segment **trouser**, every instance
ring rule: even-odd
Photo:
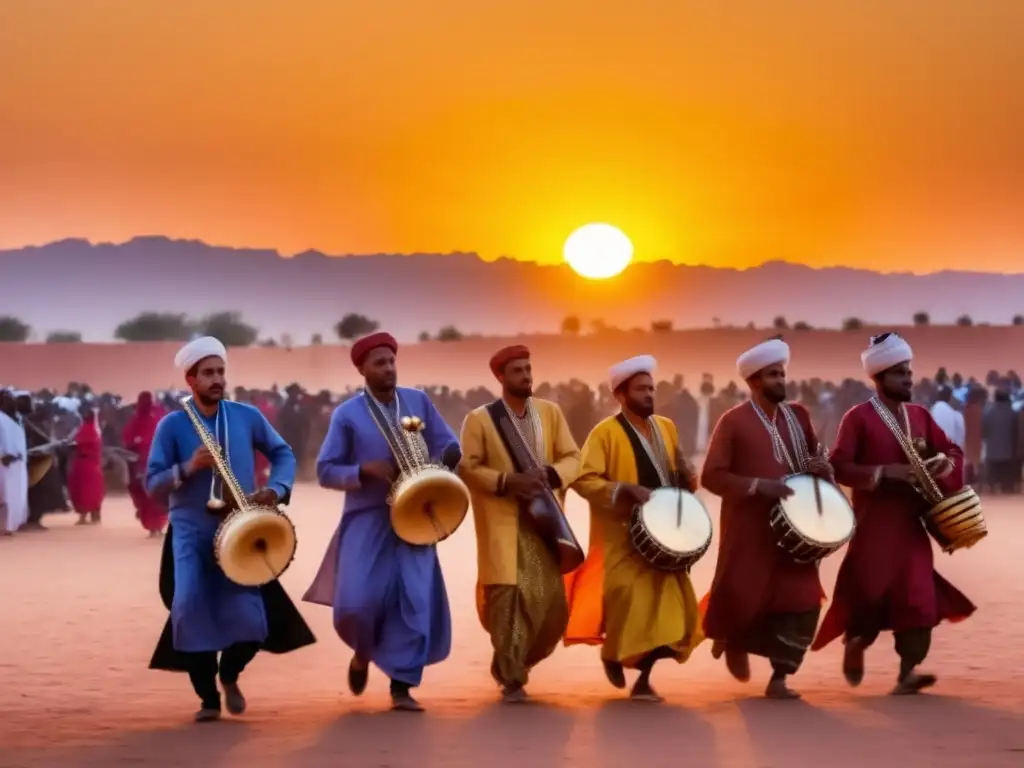
[[[637,668],[640,673],[642,678],[648,678],[656,662],[662,659],[671,658],[675,656],[675,652],[668,646],[660,646],[646,654],[637,664]]]
[[[220,653],[219,664],[217,651],[189,653],[189,667],[188,672],[191,683],[204,708],[220,710],[220,694],[217,684],[218,675],[222,683],[236,683],[241,673],[258,652],[260,647],[258,643],[235,643]]]
[[[903,679],[926,659],[930,649],[932,634],[932,628],[927,627],[894,631],[894,645],[896,652],[900,658],[900,666],[899,679]],[[879,634],[878,630],[858,632],[848,631],[846,635],[847,641],[852,637],[859,638],[866,648],[874,643]]]

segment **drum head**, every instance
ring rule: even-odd
[[[794,491],[793,495],[781,501],[782,508],[789,522],[797,532],[810,541],[826,545],[840,544],[849,538],[855,527],[854,513],[844,493],[834,484],[808,474],[801,474],[786,478],[784,482]],[[821,508],[819,512],[817,500],[820,496]],[[817,484],[817,495],[814,489]]]
[[[215,542],[218,563],[228,578],[235,583],[244,586],[261,586],[274,580],[286,570],[294,558],[297,542],[294,526],[288,517],[274,510],[257,508],[256,510],[241,510],[233,512],[222,523]]]
[[[642,521],[648,532],[661,546],[681,554],[696,552],[709,545],[712,535],[712,527],[711,518],[699,498],[688,492],[672,488],[660,488],[653,492],[648,502],[642,506],[639,513]]]
[[[461,525],[469,509],[470,501],[468,489],[459,477],[450,471],[435,467],[427,467],[404,479],[396,489],[391,510],[391,520],[394,531],[405,542],[415,545],[432,545],[448,537]]]

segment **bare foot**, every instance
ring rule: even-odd
[[[936,675],[930,674],[924,674],[915,672],[910,673],[901,681],[897,685],[892,691],[892,695],[913,695],[917,694],[921,691],[934,686],[937,681]]]
[[[398,711],[417,712],[423,712],[424,708],[419,702],[408,693],[392,694],[392,710]]]
[[[661,703],[665,700],[659,695],[655,691],[648,680],[641,676],[634,685],[630,693],[630,700],[635,701],[657,703]]]
[[[504,688],[502,692],[502,701],[507,704],[524,703],[529,700],[526,690],[521,686],[512,686]]]
[[[802,698],[801,694],[788,687],[785,678],[779,678],[770,680],[765,691],[765,696],[770,699],[783,700],[798,700]]]

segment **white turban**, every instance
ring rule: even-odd
[[[187,371],[203,359],[216,356],[227,362],[227,352],[225,347],[217,338],[210,336],[205,336],[190,341],[177,352],[174,362],[176,367]]]
[[[652,355],[641,355],[621,362],[610,368],[609,373],[610,388],[614,391],[623,383],[634,376],[643,373],[652,375],[657,367],[657,360]]]
[[[861,355],[862,364],[867,374],[872,377],[888,369],[905,362],[910,362],[913,358],[913,353],[909,344],[896,333],[890,333],[884,340],[870,345]]]
[[[788,365],[790,358],[790,349],[788,344],[780,339],[770,339],[759,344],[741,354],[737,359],[736,363],[739,376],[745,381],[768,366],[779,364]]]

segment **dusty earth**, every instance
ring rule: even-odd
[[[850,691],[839,674],[839,646],[811,655],[797,681],[805,696],[804,702],[768,702],[759,698],[762,681],[745,686],[733,681],[704,645],[686,666],[659,666],[654,679],[667,705],[631,704],[605,682],[593,648],[562,649],[536,670],[531,687],[536,703],[520,707],[500,707],[488,673],[489,645],[472,608],[476,558],[470,522],[440,547],[456,626],[451,659],[428,670],[420,696],[429,709],[426,715],[387,712],[387,684],[378,672],[362,700],[351,697],[344,684],[349,652],[332,632],[329,609],[303,604],[301,608],[320,639],[317,645],[284,657],[259,656],[242,679],[251,707],[244,718],[196,726],[189,720],[196,703],[185,676],[147,671],[146,664],[165,617],[155,586],[160,544],[145,540],[124,497],[109,500],[102,527],[74,528],[66,515],[50,518],[51,531],[0,540],[0,766],[247,766],[477,767],[582,765],[604,768],[676,766],[897,766],[1024,766],[1024,674],[1021,670],[1024,593],[1019,548],[1024,538],[1024,512],[1019,501],[988,500],[989,538],[974,550],[939,560],[941,570],[978,602],[979,612],[967,623],[939,628],[929,666],[941,675],[935,693],[917,698],[888,698],[896,665],[888,639],[869,654],[869,674],[861,689]],[[304,486],[292,513],[299,529],[300,553],[283,580],[296,600],[313,576],[338,515],[340,495]],[[694,570],[698,592],[708,586],[714,562],[714,550]],[[586,513],[574,496],[570,513],[579,538],[586,540]],[[822,566],[827,588],[834,580],[838,557]]]

